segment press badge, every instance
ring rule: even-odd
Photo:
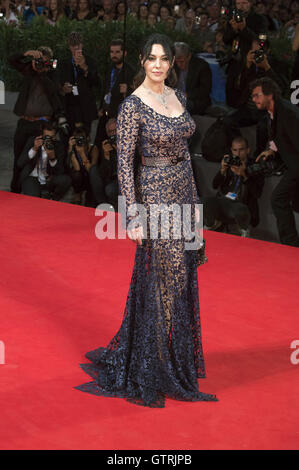
[[[232,192],[229,192],[224,196],[232,200],[236,200],[237,196],[237,194]]]
[[[72,92],[74,96],[78,96],[79,95],[78,88],[77,86],[73,86],[72,88]]]
[[[111,92],[107,93],[104,97],[104,100],[107,105],[109,105],[111,101]]]

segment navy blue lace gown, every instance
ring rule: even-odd
[[[177,239],[171,236],[173,232],[171,225],[168,239],[157,238],[153,240],[148,231],[142,246],[137,245],[133,271],[122,323],[119,330],[107,346],[85,353],[91,363],[80,366],[94,381],[75,387],[82,391],[102,396],[121,397],[136,404],[153,407],[165,407],[165,397],[187,401],[217,401],[216,395],[199,392],[197,379],[206,377],[201,338],[197,275],[197,253],[193,250],[185,250],[185,238]],[[187,141],[196,128],[194,122],[186,109],[180,116],[171,118],[156,112],[135,95],[129,95],[120,106],[117,123],[118,176],[121,195],[125,196],[127,205],[142,203],[148,212],[151,204],[177,204],[181,207],[185,204],[199,203],[193,175]],[[181,160],[176,165],[149,166],[139,163],[134,173],[134,157],[136,146],[139,155],[158,162],[179,156]],[[127,223],[134,221],[138,226],[138,212],[127,217]],[[184,107],[186,98],[179,90],[174,91]],[[159,221],[159,235],[162,226]]]

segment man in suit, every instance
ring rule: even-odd
[[[125,59],[127,53],[124,49],[124,43],[122,39],[115,39],[111,41],[109,48],[110,60],[110,64],[107,71],[103,85],[103,90],[100,107],[98,113],[99,119],[95,143],[107,138],[106,131],[106,125],[108,120],[117,116],[119,106],[126,96],[130,95],[133,91],[133,82],[135,71],[129,63]]]
[[[37,197],[41,197],[43,189],[50,193],[53,200],[58,200],[62,198],[71,185],[71,180],[70,176],[64,173],[64,158],[65,149],[61,142],[56,141],[56,131],[52,123],[45,121],[42,125],[42,134],[35,137],[30,137],[21,154],[17,164],[20,171],[20,179],[19,183],[23,194]]]
[[[61,119],[63,115],[63,107],[59,92],[54,70],[52,66],[53,54],[52,50],[44,45],[35,50],[29,50],[24,53],[14,55],[8,58],[9,64],[23,75],[23,83],[14,108],[14,112],[19,118],[16,131],[14,137],[14,158],[13,177],[11,183],[11,191],[19,193],[21,188],[18,186],[19,176],[19,171],[17,162],[24,147],[29,138],[39,132],[41,122],[46,120]]]
[[[252,40],[254,36],[267,33],[268,27],[268,23],[265,17],[254,12],[253,5],[253,0],[235,0],[235,7],[240,15],[239,18],[234,15],[230,15],[229,19],[228,19],[223,37],[224,43],[233,46],[237,41],[240,55],[244,55],[249,51]]]
[[[268,123],[267,130],[268,150],[264,150],[257,158],[256,161],[263,159],[273,158],[278,154],[285,164],[287,168],[278,184],[272,193],[271,200],[273,211],[276,217],[277,225],[281,243],[292,246],[299,247],[299,238],[295,223],[292,204],[295,199],[298,195],[299,179],[299,109],[288,101],[281,98],[279,87],[274,81],[267,77],[256,80],[251,84],[252,99],[259,110],[260,109],[267,110]]]
[[[76,32],[70,32],[68,39],[68,43],[71,54],[67,59],[58,63],[58,71],[61,95],[64,97],[64,104],[68,121],[71,129],[72,134],[76,123],[82,123],[89,134],[91,127],[92,121],[97,119],[97,111],[96,100],[92,89],[99,86],[99,79],[96,65],[93,59],[87,56],[83,52],[83,39],[80,33]]]
[[[218,228],[219,225],[227,223],[237,223],[241,237],[249,236],[249,230],[250,224],[253,228],[259,224],[259,214],[258,199],[261,195],[264,183],[264,176],[248,175],[247,168],[250,164],[250,150],[247,139],[242,136],[234,137],[232,142],[230,155],[225,155],[221,162],[221,167],[213,179],[213,188],[218,190],[215,196],[202,198],[204,209],[204,221],[208,228]]]
[[[188,45],[182,42],[177,42],[174,44],[175,48],[175,68],[178,78],[177,88],[178,88],[186,94],[187,100],[187,108],[191,115],[203,115],[208,107],[211,103],[210,96],[212,85],[212,74],[208,63],[202,59],[192,55]]]

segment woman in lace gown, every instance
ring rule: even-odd
[[[153,215],[159,235],[154,237],[149,224],[145,225],[137,204],[142,204],[146,211],[146,220],[155,213],[152,207],[169,207],[175,203],[180,209],[185,205],[192,205],[192,228],[194,228],[195,204],[199,202],[193,175],[187,141],[194,131],[196,125],[185,108],[186,100],[182,92],[165,86],[165,78],[171,79],[174,56],[173,48],[166,36],[156,34],[150,37],[144,47],[141,58],[143,82],[120,106],[117,123],[118,177],[121,196],[125,197],[127,206],[131,211],[126,219],[128,236],[137,244],[133,271],[123,319],[119,330],[105,349],[101,347],[85,354],[92,364],[81,364],[82,369],[92,377],[93,381],[75,388],[96,395],[125,398],[133,403],[153,407],[165,407],[165,397],[188,401],[217,401],[216,395],[199,392],[197,379],[206,377],[201,338],[197,277],[198,251],[186,249],[187,236],[175,237],[174,224],[175,218],[168,213],[169,227],[169,236],[161,237],[162,219]]]

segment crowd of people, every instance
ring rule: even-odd
[[[298,1],[268,1],[236,0],[234,4],[212,0],[204,2],[195,0],[179,3],[175,0],[142,3],[135,0],[115,3],[111,0],[94,1],[84,0],[35,0],[31,1],[1,2],[3,16],[7,22],[17,22],[22,15],[27,23],[36,15],[45,15],[52,25],[64,17],[80,20],[123,21],[125,14],[136,16],[139,20],[152,26],[159,22],[167,22],[169,27],[197,36],[203,45],[202,50],[213,54],[225,63],[226,77],[226,114],[222,120],[230,140],[212,187],[218,191],[214,198],[202,198],[205,208],[205,223],[208,228],[216,229],[223,223],[234,220],[240,228],[240,234],[247,237],[250,229],[259,223],[258,199],[262,194],[265,172],[251,171],[254,161],[273,157],[277,151],[274,135],[280,135],[277,127],[278,111],[285,116],[285,122],[293,122],[289,129],[295,129],[299,122],[298,107],[290,103],[288,107],[280,96],[290,94],[291,80],[299,79],[299,42]],[[14,140],[14,165],[11,191],[39,197],[45,194],[56,200],[61,199],[69,189],[73,187],[73,202],[93,207],[107,202],[116,208],[119,191],[117,177],[117,114],[120,103],[136,89],[137,72],[128,61],[123,40],[118,38],[111,41],[109,48],[110,64],[104,77],[98,73],[95,58],[87,55],[83,49],[84,37],[74,30],[67,38],[69,56],[55,67],[53,52],[47,45],[9,57],[9,64],[23,75],[23,84],[14,109],[19,118]],[[213,108],[211,97],[212,73],[208,62],[197,54],[184,42],[176,42],[174,46],[176,87],[186,95],[186,108],[194,118],[210,113]],[[285,165],[282,181],[272,197],[272,207],[276,217],[281,242],[299,247],[299,239],[295,224],[293,211],[298,201],[299,149],[296,132],[286,131],[288,142],[283,144],[285,152],[280,158]],[[279,61],[272,53],[269,38],[272,34],[285,34],[292,43],[296,58],[291,78],[283,61]],[[251,149],[242,135],[242,127],[256,125],[256,149]],[[97,129],[94,142],[89,141],[92,125],[97,119]],[[189,144],[201,136],[198,128]],[[96,100],[96,90],[101,99]]]
[[[220,41],[218,33],[223,31],[227,14],[227,10],[232,4],[231,0],[220,1],[216,0],[152,0],[148,2],[140,0],[117,1],[113,0],[0,0],[0,8],[2,17],[8,24],[17,24],[21,19],[26,23],[30,23],[34,17],[42,15],[46,17],[48,23],[54,25],[63,18],[73,19],[81,21],[94,19],[101,22],[114,21],[124,21],[125,13],[152,27],[159,23],[166,23],[170,29],[193,34],[199,38],[203,44],[212,43],[214,48],[218,46]],[[284,35],[293,40],[299,19],[299,0],[253,0],[252,5],[254,12],[262,17],[268,31],[275,35]],[[247,4],[246,1],[239,4]]]

